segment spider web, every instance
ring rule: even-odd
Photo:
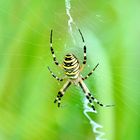
[[[139,100],[139,79],[140,77],[139,72],[140,68],[139,59],[139,28],[138,15],[134,16],[129,8],[134,7],[133,11],[139,13],[136,2],[128,2],[128,8],[125,13],[124,7],[125,3],[113,2],[97,2],[89,1],[89,4],[85,1],[72,1],[51,2],[43,0],[39,1],[23,1],[0,1],[0,31],[2,32],[0,35],[0,82],[0,140],[19,139],[60,139],[85,139],[89,140],[94,139],[94,133],[97,140],[105,138],[111,140],[126,139],[139,139],[139,109],[140,105]],[[70,87],[63,99],[61,109],[58,109],[53,103],[54,98],[61,87],[64,83],[58,83],[52,78],[47,70],[48,65],[58,76],[63,76],[63,72],[52,64],[52,57],[49,50],[49,33],[51,28],[54,28],[53,37],[53,43],[56,55],[61,63],[66,52],[74,52],[81,62],[83,57],[83,45],[79,34],[76,27],[80,28],[84,36],[87,46],[88,65],[82,74],[86,74],[95,66],[92,64],[100,63],[99,67],[95,72],[92,77],[85,82],[92,94],[105,103],[115,104],[115,108],[102,109],[95,105],[96,109],[99,113],[93,113],[88,106],[83,94],[79,87]],[[92,12],[92,8],[96,8],[99,10]],[[108,14],[110,18],[106,18]],[[61,20],[63,16],[64,21]],[[106,31],[104,27],[108,29]]]
[[[84,106],[84,110],[83,112],[85,116],[86,116],[90,123],[91,124],[93,133],[95,133],[95,138],[96,140],[100,140],[104,139],[101,137],[105,134],[104,133],[96,129],[102,128],[102,125],[101,125],[94,121],[95,120],[91,118],[88,113],[97,113],[97,111],[93,111],[93,109],[88,106],[89,103],[87,99],[86,98],[85,96],[83,102],[84,103],[83,106]],[[70,13],[71,7],[71,5],[70,0],[65,0],[66,12],[66,13],[68,16],[69,17],[68,22],[69,31],[71,36],[74,43],[75,45],[75,41],[73,35],[72,25],[73,23],[76,27],[77,29],[78,31],[78,29],[74,21],[73,20],[73,19]]]

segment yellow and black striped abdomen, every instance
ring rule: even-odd
[[[68,54],[66,55],[65,56],[63,62],[63,67],[65,71],[65,73],[69,78],[76,79],[78,77],[80,69],[79,61],[77,59],[73,54]]]

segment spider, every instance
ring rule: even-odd
[[[94,108],[93,102],[94,102],[103,107],[108,107],[112,105],[104,105],[101,103],[92,95],[84,82],[84,80],[88,79],[88,77],[92,75],[92,74],[95,70],[98,67],[99,63],[92,69],[93,70],[86,75],[88,76],[83,77],[81,73],[86,64],[87,60],[86,53],[86,46],[84,38],[79,28],[78,30],[82,39],[83,45],[84,54],[84,58],[82,66],[80,64],[77,58],[74,54],[70,53],[69,53],[64,56],[63,63],[61,64],[58,62],[54,52],[54,50],[52,46],[52,36],[53,30],[51,30],[50,37],[50,48],[53,58],[54,63],[58,66],[63,69],[65,73],[65,77],[64,78],[60,78],[55,75],[51,70],[48,66],[48,68],[51,74],[55,79],[59,81],[63,81],[64,79],[68,79],[67,80],[63,86],[59,91],[56,98],[55,97],[54,103],[57,103],[58,101],[58,107],[60,107],[61,101],[61,99],[70,85],[72,84],[79,85],[82,89],[85,95],[88,100],[90,105],[95,112],[95,106]]]

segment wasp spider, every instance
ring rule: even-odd
[[[85,43],[84,38],[79,28],[79,32],[81,36],[83,42],[84,48],[84,58],[82,66],[80,64],[77,58],[74,54],[70,53],[66,54],[65,56],[62,64],[59,63],[56,58],[53,47],[52,46],[52,33],[53,31],[51,29],[50,38],[50,48],[53,58],[55,64],[63,69],[65,73],[65,78],[60,78],[55,75],[50,69],[48,66],[48,68],[51,74],[55,79],[59,81],[64,81],[62,80],[67,79],[66,83],[63,86],[58,93],[56,99],[55,97],[54,103],[58,102],[58,107],[60,107],[61,99],[65,93],[68,87],[72,84],[79,85],[82,89],[85,94],[86,98],[88,99],[89,103],[94,111],[95,111],[95,106],[94,108],[93,102],[95,102],[99,105],[103,107],[108,107],[112,105],[105,105],[101,104],[93,95],[92,96],[89,90],[85,84],[84,81],[85,80],[90,76],[92,75],[92,74],[98,66],[100,64],[98,64],[93,68],[91,72],[86,75],[88,76],[83,77],[81,74],[81,72],[85,66],[86,64],[87,57],[86,56],[86,47]]]

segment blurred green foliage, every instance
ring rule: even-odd
[[[63,83],[59,83],[52,77],[47,69],[48,65],[59,76],[63,75],[62,69],[56,67],[53,62],[49,47],[49,40],[50,30],[54,29],[53,40],[54,48],[59,61],[62,61],[63,57],[66,53],[71,51],[75,53],[81,62],[83,58],[83,49],[81,39],[77,30],[73,28],[76,41],[76,46],[70,39],[67,22],[68,18],[65,11],[65,1],[60,1],[42,0],[38,1],[28,0],[21,1],[15,0],[1,0],[0,3],[0,140],[66,140],[92,140],[96,138],[87,119],[83,113],[83,105],[82,100],[84,96],[79,87],[71,86],[67,91],[62,101],[62,108],[59,109],[52,103]],[[110,140],[138,140],[140,137],[139,131],[140,125],[140,105],[139,101],[140,97],[140,64],[139,60],[140,54],[140,43],[139,39],[140,35],[139,1],[115,1],[111,0],[107,1],[100,0],[96,1],[90,0],[75,1],[71,0],[72,7],[71,12],[73,18],[76,24],[81,30],[85,38],[87,46],[88,66],[83,72],[83,75],[88,72],[99,62],[100,64],[93,76],[88,79],[86,83],[92,93],[101,101],[105,103],[115,104],[115,108],[103,108],[96,106],[98,114],[92,114],[92,117],[103,126],[103,130],[106,134],[104,137]]]

